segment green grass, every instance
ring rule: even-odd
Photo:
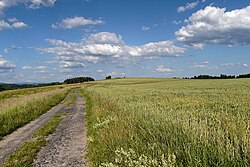
[[[120,80],[99,81],[92,84],[84,93],[87,105],[88,150],[87,156],[91,161],[93,166],[160,166],[223,166],[227,167],[234,166],[250,166],[250,79],[220,80],[188,80],[166,79],[118,79]]]
[[[45,87],[29,88],[13,90],[9,90],[0,92],[0,100],[1,100],[14,97],[19,97],[24,95],[28,95],[41,92],[49,91],[57,89],[61,89],[65,87],[64,85],[59,85],[61,86],[49,86]]]
[[[25,96],[23,102],[19,104],[19,102],[17,102],[22,100],[22,99],[15,101],[13,100],[12,104],[8,107],[3,109],[3,111],[1,107],[0,112],[0,139],[16,130],[17,128],[21,127],[45,113],[54,106],[56,105],[64,99],[67,94],[69,90],[70,89],[63,89],[59,90],[52,90],[48,92],[44,93],[40,93],[32,95],[27,96],[25,99]],[[17,103],[17,105],[14,104]]]
[[[13,153],[10,155],[2,166],[3,167],[31,167],[34,159],[35,159],[37,154],[40,150],[42,147],[46,145],[46,137],[54,132],[60,123],[61,121],[61,115],[56,115],[58,116],[55,116],[47,122],[39,129],[34,133],[31,140],[26,142],[19,148]]]
[[[76,97],[76,92],[75,91],[77,90],[73,89],[69,92],[68,98],[67,98],[64,100],[64,104],[69,105],[73,104],[75,102],[77,95]]]

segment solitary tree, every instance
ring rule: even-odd
[[[112,79],[112,77],[110,75],[105,78],[107,79]]]

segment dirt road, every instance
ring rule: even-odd
[[[70,108],[67,115],[54,133],[48,138],[48,142],[47,146],[42,149],[39,153],[33,165],[39,167],[82,167],[86,165],[83,158],[86,147],[86,133],[84,116],[85,112],[85,107],[83,99],[78,95],[77,96],[76,101]]]
[[[48,137],[47,141],[47,145],[39,152],[37,158],[34,162],[33,166],[54,166],[52,167],[61,166],[59,167],[68,166],[73,166],[75,167],[80,166],[84,166],[84,162],[83,157],[86,147],[86,134],[84,114],[85,114],[85,106],[84,101],[77,91],[75,91],[77,96],[76,100],[72,105],[68,106],[62,103],[59,104],[35,120],[24,126],[25,127],[20,128],[11,134],[3,138],[0,142],[0,166],[4,161],[6,157],[20,146],[27,140],[31,139],[33,133],[43,125],[47,121],[55,115],[59,113],[66,113],[63,117],[62,122],[54,133]],[[65,98],[69,98],[68,96]]]

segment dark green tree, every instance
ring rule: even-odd
[[[96,81],[92,78],[90,77],[78,77],[74,78],[67,79],[63,82],[66,84],[80,83],[92,81]]]
[[[112,79],[112,77],[110,75],[105,78],[107,79]]]
[[[0,84],[0,91],[4,91],[5,90]]]

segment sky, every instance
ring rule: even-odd
[[[162,78],[181,77],[189,77],[200,74],[217,75],[223,74],[232,75],[250,73],[250,1],[246,0],[147,0],[0,0],[0,83],[40,83],[62,81],[68,78],[83,76],[90,76],[97,80],[103,79],[108,75],[115,77],[158,77]]]

